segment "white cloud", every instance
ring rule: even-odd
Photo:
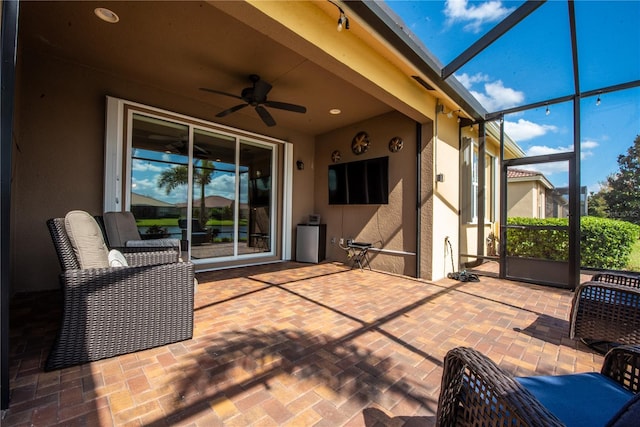
[[[162,172],[164,169],[161,167],[153,164],[148,161],[136,160],[135,158],[132,163],[132,169],[133,171],[144,172]]]
[[[561,173],[568,174],[568,162],[562,161],[564,162],[556,162],[527,165],[526,168],[528,170],[538,171],[539,172],[549,179],[551,179],[551,176],[555,174]]]
[[[574,149],[571,145],[567,146],[550,147],[545,145],[535,145],[528,148],[526,151],[526,156],[536,156],[570,152]],[[599,144],[594,141],[583,141],[581,144],[581,159],[583,160],[594,155],[592,149],[596,148]],[[563,171],[566,170],[566,166],[561,167],[557,166],[550,166],[551,169],[558,168]],[[564,165],[567,162],[560,162]],[[552,163],[548,165],[554,165]]]
[[[584,150],[589,150],[595,148],[599,146],[599,143],[595,141],[590,140],[586,140],[581,143],[581,149]]]
[[[489,81],[489,76],[485,74],[479,73],[471,76],[466,73],[459,75],[454,75],[466,89],[470,90],[473,84],[481,82]]]
[[[480,73],[473,75],[464,74],[454,75],[462,85],[489,111],[495,111],[513,107],[520,104],[524,101],[525,97],[524,93],[504,86],[504,84],[501,80],[491,81],[488,75]],[[473,89],[473,85],[484,82],[483,93]]]
[[[468,23],[464,26],[464,30],[476,33],[480,31],[483,24],[487,23],[496,22],[509,15],[514,8],[505,8],[501,1],[490,1],[482,3],[476,6],[470,6],[467,0],[447,0],[444,11],[448,24],[450,25],[456,22]]]
[[[529,147],[526,151],[526,156],[536,156],[553,154],[564,153],[572,151],[572,147],[551,147],[543,145],[537,145]]]
[[[230,199],[235,199],[235,176],[231,174],[220,174],[222,175],[214,176],[211,182],[208,186],[210,188],[215,188],[215,194]]]
[[[505,120],[504,125],[505,129],[505,133],[515,141],[520,142],[524,141],[545,135],[550,132],[558,133],[558,127],[551,125],[541,125],[524,119],[520,119],[516,122],[514,122]]]

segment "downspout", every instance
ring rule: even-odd
[[[9,301],[11,281],[10,237],[11,185],[14,107],[15,89],[16,59],[18,27],[19,2],[11,1],[4,1],[1,6],[2,10],[0,31],[2,35],[0,39],[1,45],[0,55],[2,60],[0,74],[0,118],[0,185],[1,189],[0,206],[0,418],[3,411],[8,410],[10,397],[9,338]]]
[[[421,166],[422,156],[421,154],[422,150],[422,125],[418,122],[416,122],[416,216],[417,214],[416,223],[416,278],[421,278],[421,272],[421,228],[422,220],[421,222],[422,206],[422,191],[421,180],[422,170]]]

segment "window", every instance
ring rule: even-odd
[[[484,191],[480,192],[479,181],[479,152],[477,144],[472,138],[463,138],[461,181],[461,216],[464,223],[478,223],[478,208],[481,195],[484,199],[484,222],[495,222],[497,214],[497,158],[489,153],[485,153],[484,177]]]
[[[285,237],[289,215],[284,214],[285,207],[291,205],[283,200],[291,195],[286,182],[291,171],[284,168],[284,160],[289,144],[261,136],[113,98],[108,98],[105,191],[105,210],[130,210],[136,218],[141,235],[145,238],[169,237],[182,239],[193,263],[229,262],[236,259],[283,256],[290,251]]]

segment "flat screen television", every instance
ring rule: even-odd
[[[338,164],[329,165],[328,175],[329,193],[329,205],[371,204],[388,204],[388,156],[377,158]]]

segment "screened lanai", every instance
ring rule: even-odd
[[[619,155],[626,156],[640,132],[640,39],[637,28],[640,17],[640,1],[559,1],[537,2],[398,1],[378,2],[352,1],[335,3],[356,24],[380,33],[391,49],[424,65],[421,71],[433,82],[447,88],[439,110],[440,121],[460,122],[460,165],[468,163],[468,170],[434,170],[434,176],[460,173],[460,232],[451,243],[456,252],[454,269],[468,269],[500,277],[573,288],[579,280],[581,269],[639,269],[637,258],[630,258],[624,266],[604,267],[584,262],[580,218],[591,216],[639,222],[638,166],[630,156],[628,170],[636,170],[635,186],[615,209],[605,204],[608,184],[607,179],[620,173]],[[3,2],[1,167],[2,183],[0,220],[1,294],[1,338],[2,408],[8,405],[10,265],[17,255],[11,252],[11,239],[17,233],[10,228],[12,207],[11,183],[15,173],[11,160],[13,146],[15,65],[18,35],[18,2]],[[536,253],[519,256],[510,252],[510,239],[518,237],[526,244],[547,240],[557,257]],[[485,141],[488,132],[504,143],[517,146],[521,155],[508,158],[501,152],[488,152]],[[519,188],[528,185],[539,197],[528,200],[530,211],[522,214],[515,200]],[[196,65],[210,73],[227,65],[210,58]],[[186,61],[171,61],[158,68],[167,73]],[[535,268],[532,263],[538,260],[553,262],[554,268]],[[360,111],[380,108],[377,102],[360,103]],[[51,50],[61,47],[42,36],[38,40]],[[197,91],[198,83],[174,91],[184,97],[188,90]],[[323,93],[342,92],[343,86],[334,84]],[[551,217],[556,223],[539,223]],[[43,171],[32,167],[33,176]],[[312,161],[305,158],[308,172]],[[336,31],[332,14],[331,31]],[[371,83],[361,86],[372,91]],[[605,233],[602,229],[596,229],[597,236]],[[552,276],[536,274],[553,272]]]
[[[470,191],[475,192],[460,208],[473,210],[473,215],[460,214],[462,229],[466,223],[493,224],[489,227],[477,227],[477,245],[459,253],[461,266],[475,267],[497,263],[491,270],[500,276],[570,287],[578,283],[580,270],[609,268],[640,271],[638,241],[633,242],[631,259],[610,265],[591,255],[590,247],[604,230],[594,231],[581,217],[606,218],[640,224],[639,186],[640,84],[640,39],[637,28],[640,17],[640,1],[578,1],[476,2],[458,1],[436,2],[390,1],[378,7],[389,12],[397,30],[432,54],[443,80],[457,79],[483,107],[469,114],[473,119],[460,124],[478,129],[475,154],[477,163]],[[499,128],[501,142],[507,134],[522,150],[523,156],[511,160],[500,154],[499,178],[493,183],[482,132],[491,124]],[[534,181],[546,182],[536,205],[527,211],[518,206],[526,201],[522,188]],[[541,241],[554,242],[544,251],[521,251],[523,245],[542,246]],[[500,200],[489,200],[492,185],[499,187]],[[450,118],[460,116],[460,111],[445,111]]]

